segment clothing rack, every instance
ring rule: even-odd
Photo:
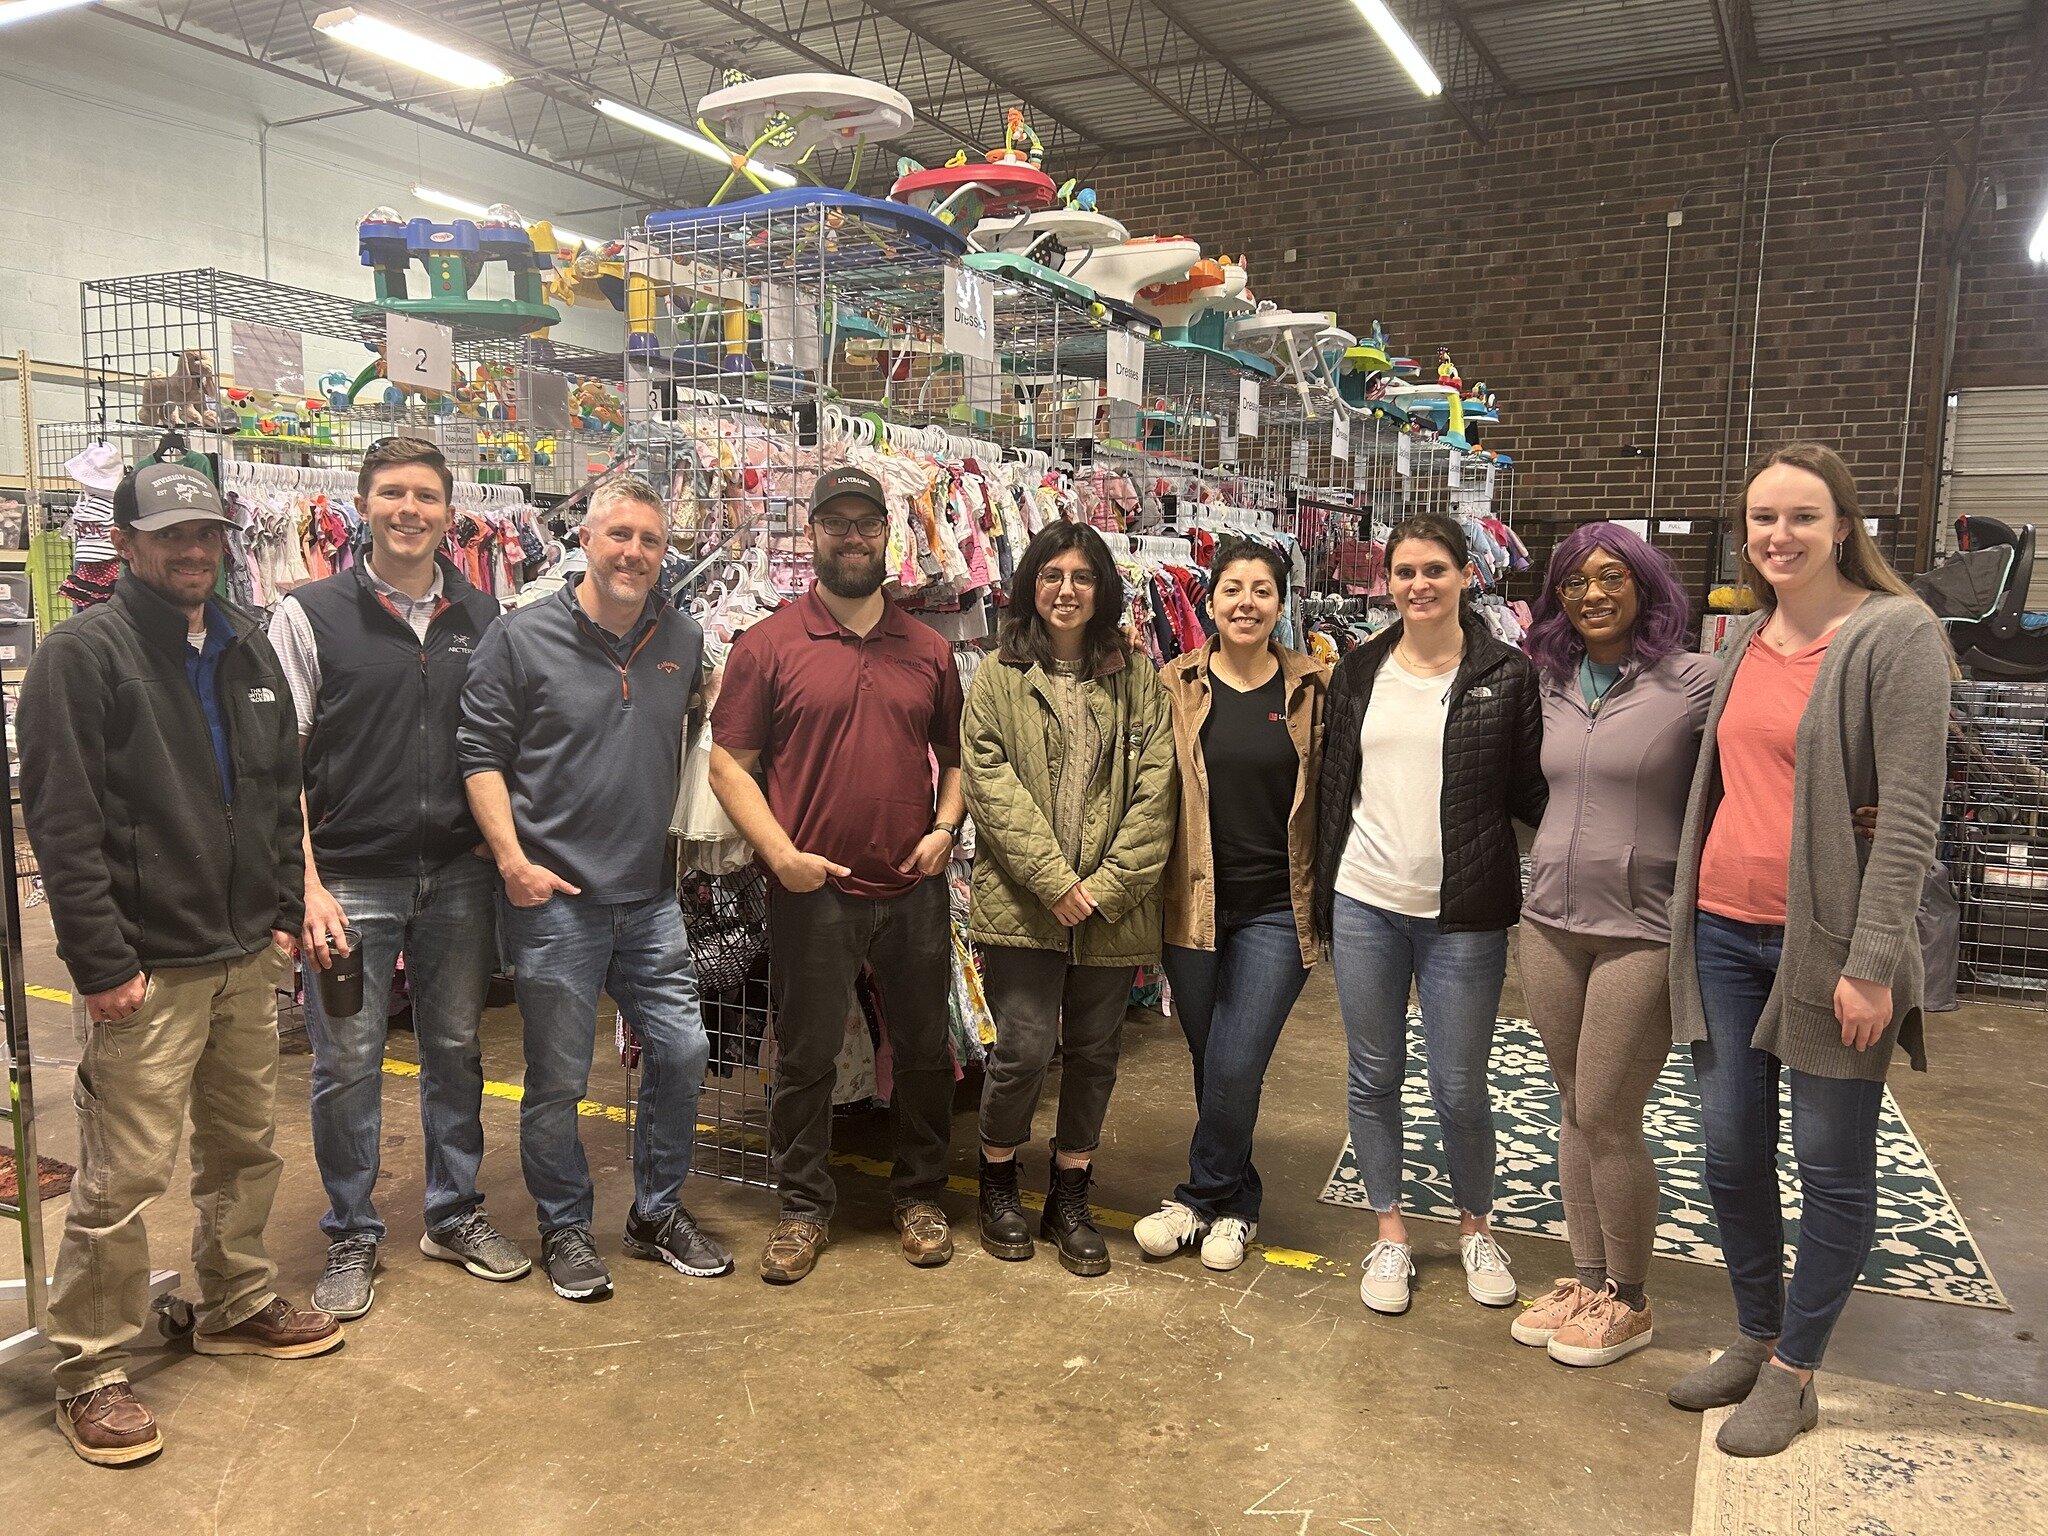
[[[358,477],[356,471],[329,466],[298,466],[229,459],[222,462],[223,490],[257,492],[275,491],[354,498],[357,492]],[[460,510],[510,512],[530,504],[527,494],[517,486],[456,479],[452,504]]]

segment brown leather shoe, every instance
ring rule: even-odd
[[[790,1218],[778,1221],[763,1251],[759,1266],[760,1277],[770,1284],[792,1284],[810,1273],[829,1241],[825,1224],[803,1218]]]
[[[937,1204],[929,1201],[910,1201],[896,1206],[893,1215],[895,1225],[900,1234],[903,1255],[910,1264],[919,1267],[937,1267],[945,1264],[953,1255],[953,1245],[947,1215]]]
[[[194,1352],[204,1355],[255,1355],[278,1359],[295,1359],[323,1354],[343,1344],[343,1332],[338,1320],[325,1312],[297,1309],[280,1297],[276,1297],[262,1310],[232,1328],[216,1332],[194,1334]]]
[[[108,1466],[132,1463],[159,1453],[164,1444],[152,1413],[136,1398],[127,1382],[120,1381],[58,1401],[57,1424],[78,1455],[91,1464]]]

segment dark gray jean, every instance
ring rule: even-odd
[[[929,877],[901,896],[878,900],[845,895],[829,885],[801,894],[774,889],[769,903],[777,1062],[768,1136],[783,1216],[829,1223],[836,1205],[836,1187],[830,1171],[831,1109],[837,1061],[862,964],[872,966],[893,1060],[894,1201],[935,1200],[944,1188],[954,1077],[948,1039],[952,951],[949,903],[945,879]]]
[[[998,1035],[987,1065],[980,1115],[980,1139],[990,1147],[1018,1147],[1032,1140],[1032,1122],[1055,1045],[1063,1052],[1056,1136],[1060,1150],[1081,1155],[1096,1149],[1116,1078],[1122,1029],[1136,967],[1072,966],[1066,952],[986,945],[981,948],[988,1002]]]

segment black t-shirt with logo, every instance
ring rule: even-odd
[[[1252,916],[1286,909],[1291,905],[1287,830],[1300,762],[1287,726],[1284,672],[1278,669],[1264,685],[1243,693],[1226,684],[1211,668],[1211,705],[1201,736],[1207,778],[1218,913]]]

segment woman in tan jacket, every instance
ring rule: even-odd
[[[1168,706],[1152,664],[1122,635],[1123,584],[1102,536],[1087,525],[1060,521],[1033,538],[1016,570],[997,655],[978,670],[962,719],[963,787],[978,833],[968,930],[981,951],[996,1034],[981,1102],[981,1235],[984,1248],[999,1259],[1029,1259],[1034,1248],[1019,1196],[1016,1150],[1027,1141],[1054,1047],[1063,1051],[1051,1189],[1039,1231],[1071,1273],[1096,1276],[1109,1270],[1108,1251],[1087,1207],[1091,1165],[1116,1077],[1123,1021],[1136,966],[1157,960],[1161,941],[1160,882],[1173,834],[1176,787]]]
[[[1163,1258],[1199,1241],[1203,1263],[1215,1271],[1236,1268],[1256,1231],[1262,1184],[1250,1157],[1264,1074],[1287,1017],[1319,952],[1312,919],[1318,772],[1328,667],[1271,639],[1286,597],[1288,566],[1271,548],[1241,539],[1221,546],[1213,560],[1209,604],[1218,632],[1201,650],[1179,657],[1164,669],[1182,788],[1181,812],[1166,878],[1165,967],[1192,1057],[1198,1117],[1189,1152],[1189,1176],[1157,1212],[1138,1221],[1134,1234],[1146,1253]]]

